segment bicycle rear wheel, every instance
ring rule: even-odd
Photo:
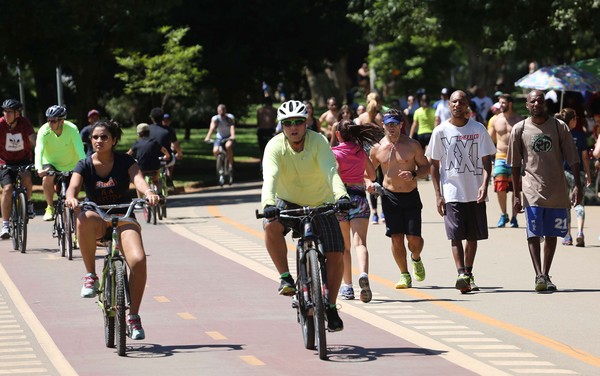
[[[73,233],[74,235],[73,211],[70,207],[64,206],[64,213],[63,217],[64,231],[65,242],[66,254],[68,260],[72,260],[73,254]]]
[[[312,313],[309,306],[309,303],[305,300],[303,290],[303,281],[307,276],[304,264],[301,263],[300,258],[300,253],[296,251],[297,275],[298,280],[297,283],[297,307],[298,321],[301,327],[304,341],[304,347],[307,349],[315,349],[315,338],[314,321]]]
[[[12,241],[13,249],[18,251],[19,247],[19,239],[20,241],[19,231],[20,229],[18,224],[19,222],[19,213],[17,203],[17,197],[15,193],[12,202],[12,207],[10,219],[10,229]]]
[[[25,253],[26,249],[27,241],[27,225],[28,219],[27,208],[27,204],[26,197],[24,192],[19,192],[17,195],[17,210],[19,215],[18,222],[18,226],[19,228],[17,232],[19,239],[19,249],[21,253]]]
[[[122,260],[114,260],[115,280],[115,311],[116,315],[115,320],[115,328],[117,352],[119,356],[124,356],[126,348],[126,313],[125,315],[126,307],[125,298],[126,294],[125,289],[125,268]]]
[[[114,281],[114,276],[113,271],[109,270],[107,256],[105,256],[102,277],[102,282],[100,288],[99,301],[98,303],[102,310],[104,321],[104,328],[105,344],[107,348],[115,348],[115,314],[112,308],[114,306],[113,297],[115,296],[113,291]]]
[[[313,315],[315,332],[315,336],[317,341],[316,345],[320,359],[327,360],[326,334],[325,321],[324,302],[322,293],[321,282],[320,267],[318,257],[318,251],[314,249],[307,250],[308,263],[307,268],[309,269],[310,277],[311,298],[313,303]]]

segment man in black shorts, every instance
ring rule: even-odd
[[[491,175],[491,157],[496,151],[493,141],[482,124],[466,117],[469,106],[467,95],[462,91],[455,91],[450,97],[450,105],[451,117],[434,129],[426,154],[432,163],[431,174],[436,197],[438,213],[444,217],[447,236],[451,242],[453,255],[458,274],[455,287],[463,293],[480,290],[475,284],[472,272],[478,240],[487,239],[488,235],[486,212],[487,191]],[[466,240],[466,247],[463,246],[462,240]]]

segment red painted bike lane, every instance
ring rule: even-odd
[[[192,241],[177,234],[163,225],[153,226],[144,224],[143,235],[148,257],[148,281],[141,312],[147,339],[140,341],[128,341],[128,357],[118,357],[115,350],[104,347],[102,315],[94,300],[79,298],[84,269],[78,250],[72,262],[59,256],[55,239],[51,238],[51,223],[44,223],[38,217],[30,224],[28,253],[23,254],[13,251],[8,240],[0,243],[0,261],[35,315],[71,366],[81,375],[153,375],[167,372],[183,375],[201,374],[208,375],[234,374],[243,375],[290,375],[312,373],[337,375],[382,374],[395,371],[400,367],[414,375],[429,375],[442,372],[448,375],[464,375],[473,373],[444,359],[440,350],[422,348],[340,311],[346,327],[342,333],[328,334],[329,361],[320,361],[315,351],[303,349],[301,332],[289,299],[277,295],[275,282]],[[99,272],[103,250],[98,249],[97,263]],[[175,209],[170,216],[178,215]]]

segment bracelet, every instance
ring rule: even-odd
[[[151,189],[149,189],[144,192],[144,196],[147,196],[148,192],[153,192],[151,193],[157,194]]]
[[[416,177],[417,175],[417,172],[413,170],[414,171],[410,171],[413,177],[413,181]]]

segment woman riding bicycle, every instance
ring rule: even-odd
[[[95,153],[79,162],[75,168],[67,193],[67,205],[74,208],[79,204],[77,196],[84,185],[87,198],[99,205],[117,204],[130,202],[129,185],[132,181],[138,191],[143,192],[151,205],[158,204],[159,196],[149,188],[135,160],[129,155],[115,152],[114,148],[120,140],[122,131],[118,123],[111,121],[101,121],[94,124],[91,131],[91,140]],[[145,339],[145,334],[138,314],[146,282],[146,257],[141,236],[141,229],[135,218],[129,218],[119,225],[120,245],[130,270],[129,284],[131,296],[130,314],[128,318],[129,332],[132,339]],[[98,278],[95,272],[96,241],[103,238],[112,231],[109,224],[93,210],[86,210],[84,206],[77,219],[77,231],[80,248],[87,273],[80,295],[85,298],[96,297],[98,285]]]

